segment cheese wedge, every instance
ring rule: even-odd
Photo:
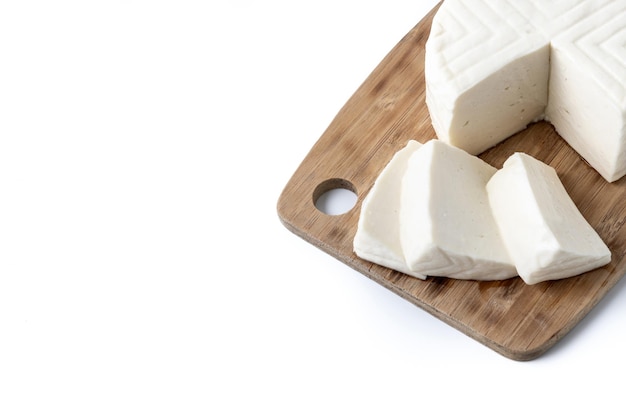
[[[401,180],[404,175],[409,157],[422,145],[418,142],[411,139],[404,148],[397,152],[380,173],[371,189],[363,200],[356,233],[353,242],[353,249],[356,255],[361,258],[421,279],[427,278],[422,274],[410,270],[407,266],[400,243],[400,228],[399,217]]]
[[[426,101],[438,138],[474,154],[479,154],[536,121],[546,120],[553,124],[559,134],[608,181],[615,181],[626,174],[626,32],[626,0],[445,0],[434,17],[425,55]]]
[[[571,277],[605,265],[611,261],[611,252],[597,233],[584,218],[566,191],[553,168],[524,153],[515,153],[507,159],[503,167],[489,181],[486,187],[491,209],[505,245],[516,267],[520,277],[529,285],[544,281]]]
[[[438,140],[431,140],[410,156],[402,182],[400,210],[400,242],[409,269],[425,275],[450,277],[459,279],[496,280],[514,277],[517,273],[501,239],[498,229],[491,213],[485,186],[495,172],[495,168],[469,153]]]

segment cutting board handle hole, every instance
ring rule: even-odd
[[[356,205],[357,197],[356,190],[353,184],[349,181],[339,178],[331,178],[320,183],[315,189],[313,195],[313,202],[316,208],[323,213],[330,215],[338,215],[343,214],[349,211]]]

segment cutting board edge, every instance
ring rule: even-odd
[[[315,239],[288,221],[279,208],[278,215],[281,223],[288,231],[350,267],[374,282],[453,328],[499,354],[507,358],[517,361],[529,361],[538,358],[552,347],[572,329],[565,330],[559,335],[555,335],[539,346],[529,350],[513,349],[505,345],[496,342],[474,331],[462,322],[454,319],[425,302],[413,296],[401,287],[371,272],[372,263],[357,259],[346,259],[336,253],[331,246]]]

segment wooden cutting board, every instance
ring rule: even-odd
[[[356,230],[361,202],[382,169],[396,152],[412,138],[424,143],[435,136],[425,102],[424,49],[436,7],[397,44],[348,101],[310,151],[285,187],[279,199],[277,207],[280,220],[292,232],[402,297],[499,353],[514,360],[530,360],[539,356],[561,339],[598,303],[626,272],[626,231],[622,230],[626,219],[626,177],[614,183],[607,183],[570,148],[547,122],[536,123],[479,156],[497,168],[515,151],[525,152],[554,167],[566,188],[584,216],[597,231],[612,251],[612,262],[607,266],[573,278],[528,286],[519,278],[493,282],[463,281],[444,278],[433,278],[423,281],[360,259],[352,252],[352,241]],[[357,205],[343,215],[328,215],[317,210],[314,204],[318,196],[331,189],[340,187],[350,189],[358,195]]]

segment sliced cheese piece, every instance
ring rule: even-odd
[[[544,119],[552,123],[561,136],[608,181],[614,181],[626,174],[626,32],[626,0],[565,0],[555,1],[533,0],[445,0],[434,16],[425,56],[426,101],[438,138],[476,155],[526,127],[530,123]]]
[[[409,157],[422,145],[418,142],[412,139],[404,148],[397,152],[381,172],[362,203],[357,229],[353,242],[353,249],[356,255],[361,258],[421,279],[426,279],[425,275],[411,271],[406,264],[400,242],[400,227],[399,218],[401,181],[405,171]]]
[[[521,278],[528,284],[570,277],[598,268],[610,262],[611,254],[608,248],[596,232],[584,218],[568,194],[553,168],[524,153],[515,153],[507,159],[502,168],[487,183],[487,191],[490,205],[504,242]]]
[[[462,279],[495,280],[515,277],[517,273],[500,237],[498,229],[491,213],[485,188],[488,181],[495,172],[495,168],[469,153],[438,140],[430,140],[409,158],[402,184],[400,211],[400,238],[403,251],[409,269],[427,275]]]

